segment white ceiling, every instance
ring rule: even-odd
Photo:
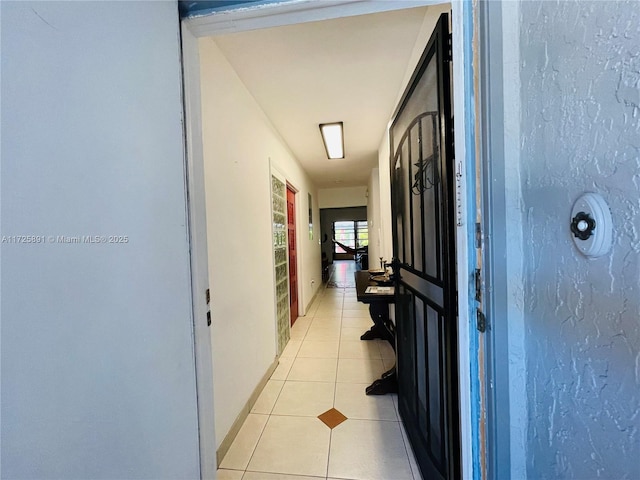
[[[366,185],[372,168],[377,167],[377,151],[398,98],[411,54],[426,13],[426,7],[415,8],[229,34],[213,37],[239,76],[318,187],[325,188]],[[345,159],[328,160],[321,139],[318,124],[343,120],[345,132]]]

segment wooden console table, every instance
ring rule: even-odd
[[[356,271],[355,276],[357,296],[358,301],[369,305],[369,312],[374,325],[361,336],[361,340],[383,339],[389,342],[395,352],[396,351],[395,328],[389,317],[389,305],[394,303],[394,288],[382,285],[370,279],[369,271]],[[382,395],[388,393],[397,393],[398,389],[396,370],[395,366],[366,388],[366,395]],[[373,287],[368,291],[368,287]]]

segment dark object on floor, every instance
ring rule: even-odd
[[[382,374],[381,378],[373,382],[370,386],[366,387],[366,395],[383,395],[389,393],[398,393],[398,384],[396,370],[395,365],[394,367]]]
[[[330,272],[330,265],[327,256],[325,252],[322,252],[322,282],[325,283],[329,280]]]

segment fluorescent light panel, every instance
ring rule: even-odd
[[[335,123],[321,124],[319,125],[328,159],[340,159],[344,158],[344,145],[343,122],[333,122]]]

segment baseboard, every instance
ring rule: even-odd
[[[311,299],[308,303],[305,309],[305,316],[307,315],[314,302],[317,298],[318,294],[324,287],[325,286],[321,285],[316,288],[316,289]]]
[[[269,379],[279,364],[279,359],[276,357],[250,396],[248,400],[241,410],[227,434],[217,450],[216,454],[217,464],[219,466],[245,421]]]

